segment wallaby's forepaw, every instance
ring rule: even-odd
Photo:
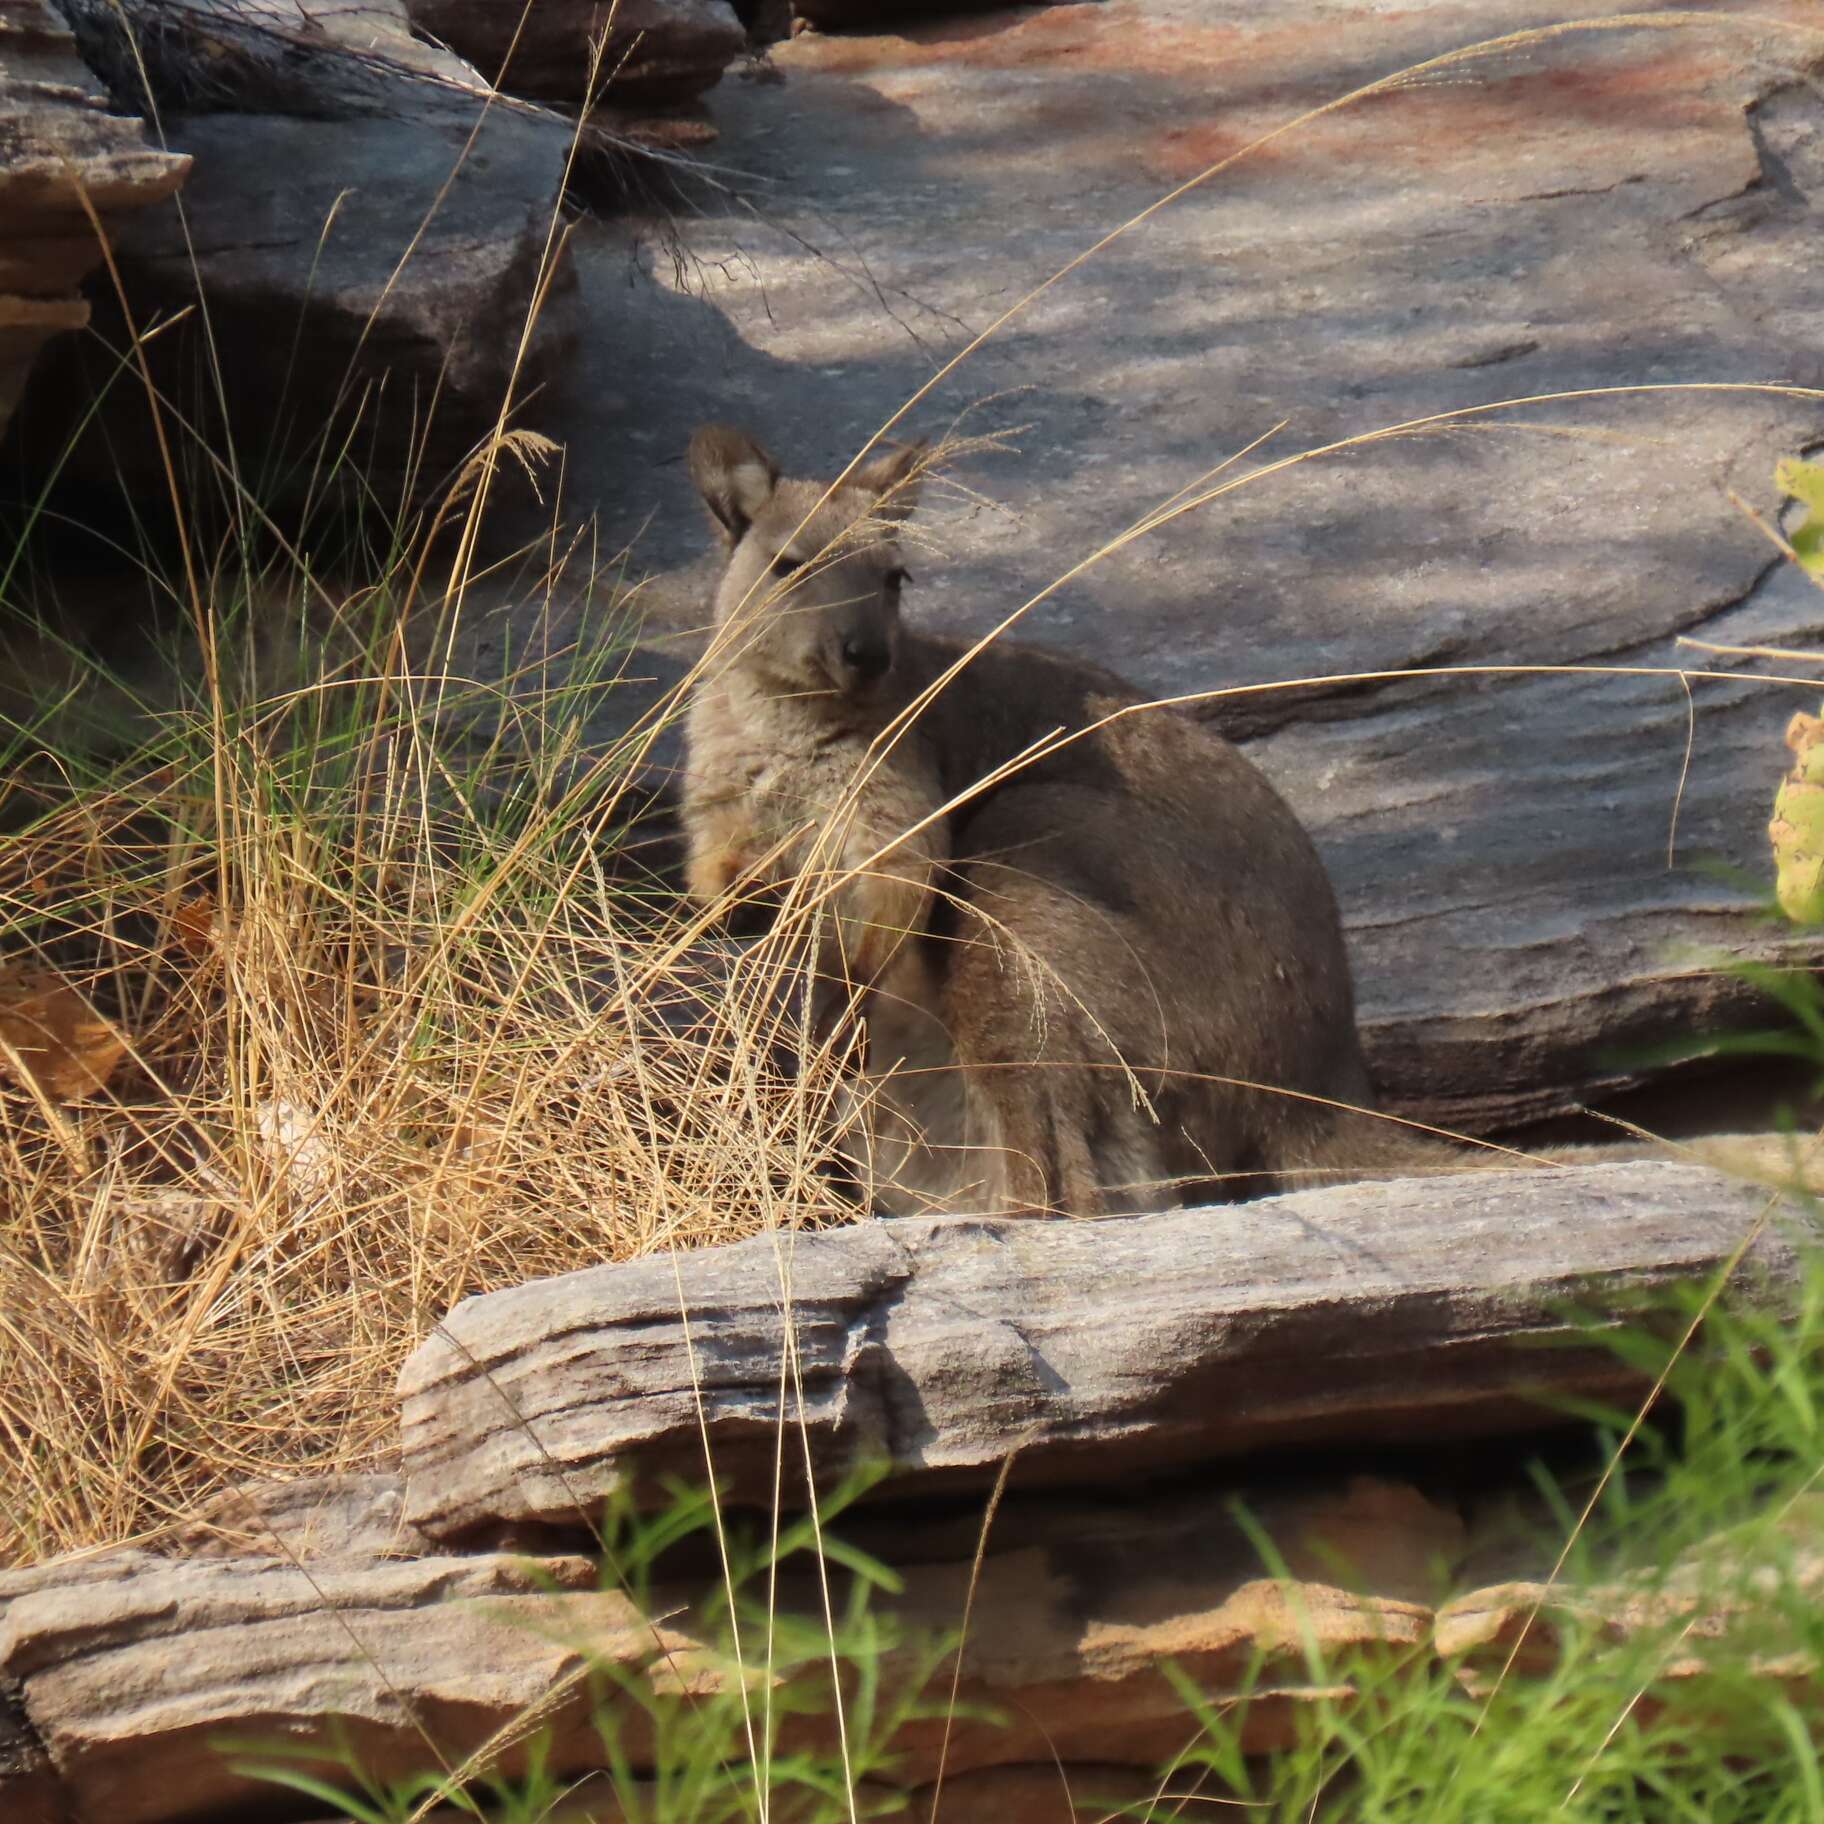
[[[692,852],[686,866],[686,885],[691,898],[700,905],[713,906],[722,901],[745,876],[750,865],[745,855],[731,847]]]

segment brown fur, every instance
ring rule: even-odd
[[[864,1153],[892,1209],[946,1205],[1017,1213],[1151,1208],[1191,1195],[1261,1194],[1314,1169],[1383,1167],[1408,1146],[1353,1109],[1372,1105],[1337,906],[1322,864],[1297,818],[1250,761],[1202,724],[1165,709],[1123,713],[1142,699],[1118,677],[1081,660],[1003,640],[974,655],[899,734],[894,722],[966,649],[900,625],[898,524],[909,511],[919,452],[879,457],[838,491],[781,479],[773,459],[741,432],[709,426],[692,441],[691,472],[731,546],[716,604],[717,638],[690,710],[685,816],[692,893],[714,903],[737,887],[802,888],[811,867],[840,883],[820,964],[860,991],[868,1028],[869,1079],[857,1085]],[[980,783],[1058,731],[1092,731],[983,788]]]

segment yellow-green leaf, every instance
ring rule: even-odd
[[[1796,458],[1784,458],[1776,465],[1775,484],[1782,492],[1799,500],[1814,514],[1824,514],[1824,463],[1815,463]]]

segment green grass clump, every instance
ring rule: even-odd
[[[1299,1719],[1294,1742],[1259,1760],[1242,1754],[1248,1709],[1182,1686],[1202,1737],[1163,1777],[1171,1792],[1199,1790],[1245,1801],[1260,1818],[1532,1824],[1548,1817],[1580,1821],[1814,1821],[1824,1817],[1816,1747],[1824,1686],[1824,1258],[1812,1258],[1794,1313],[1742,1301],[1711,1305],[1703,1289],[1676,1295],[1609,1339],[1619,1354],[1665,1387],[1669,1400],[1646,1425],[1629,1413],[1604,1415],[1605,1465],[1593,1489],[1533,1473],[1535,1523],[1509,1542],[1507,1580],[1441,1609],[1435,1645],[1406,1657],[1356,1655],[1334,1662],[1313,1647],[1307,1667],[1314,1687],[1347,1689],[1347,1699],[1318,1698]]]

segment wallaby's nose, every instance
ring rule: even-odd
[[[873,681],[883,675],[890,667],[892,656],[888,644],[883,640],[862,636],[852,635],[843,639],[840,650],[843,663],[863,681]]]

